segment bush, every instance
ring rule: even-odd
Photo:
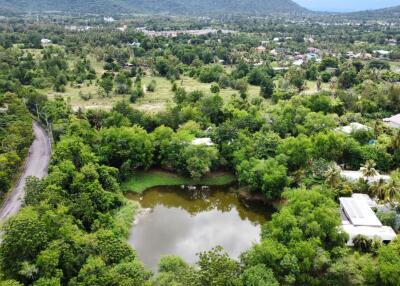
[[[225,89],[223,88],[228,88],[230,85],[230,79],[227,75],[223,74],[219,77],[218,81],[219,87]]]
[[[204,83],[210,83],[214,81],[218,81],[221,75],[223,74],[224,70],[222,66],[218,65],[215,65],[211,66],[207,66],[200,68],[199,75],[199,80]]]
[[[368,65],[368,67],[369,69],[390,70],[390,64],[388,62],[379,60],[372,60]]]
[[[87,101],[93,98],[93,95],[90,93],[85,94],[80,91],[79,94],[80,98],[85,101]]]
[[[156,83],[155,79],[154,81],[153,79],[147,87],[147,91],[150,92],[155,92],[157,83]]]
[[[144,92],[142,88],[140,87],[138,87],[134,89],[130,96],[130,101],[131,103],[135,103],[136,101],[139,97],[143,97],[144,96]]]
[[[373,241],[367,237],[363,235],[357,235],[357,236],[353,238],[354,249],[355,249],[360,252],[367,253],[367,252],[371,252],[372,248],[372,243]]]
[[[261,84],[261,88],[260,92],[261,96],[267,99],[267,98],[271,98],[272,95],[274,91],[275,86],[273,81],[271,78],[267,77],[266,77],[262,80]]]
[[[322,72],[321,75],[321,79],[324,83],[328,83],[331,79],[332,78],[332,74],[329,72]]]
[[[219,93],[220,91],[220,87],[218,83],[214,83],[212,84],[210,89],[212,93]]]
[[[396,222],[396,213],[395,211],[383,212],[382,211],[377,213],[378,218],[379,218],[383,225],[386,225],[391,227],[397,231],[398,230],[398,226]]]

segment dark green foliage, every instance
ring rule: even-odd
[[[379,60],[374,60],[368,63],[368,68],[371,69],[388,70],[390,70],[390,64],[388,62]]]
[[[262,97],[267,98],[271,98],[271,97],[274,92],[275,85],[272,79],[268,77],[266,77],[261,81],[260,86],[261,86],[261,90],[260,92]]]
[[[372,248],[372,240],[365,236],[361,235],[357,235],[357,236],[353,238],[353,240],[354,248],[359,251],[362,252],[367,253],[365,252],[370,252]]]
[[[0,95],[0,106],[3,110],[0,114],[0,178],[0,197],[4,196],[11,186],[11,184],[18,172],[17,171],[23,162],[33,138],[32,133],[32,120],[27,109],[24,105],[22,101],[13,94],[7,94],[3,95]]]

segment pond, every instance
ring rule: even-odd
[[[266,222],[273,210],[272,207],[244,203],[239,200],[237,193],[228,187],[197,188],[196,190],[183,189],[179,187],[158,187],[147,190],[142,194],[127,194],[128,199],[139,202],[143,210],[137,215],[128,241],[136,250],[143,263],[155,271],[160,257],[166,255],[178,255],[190,264],[194,264],[197,260],[197,253],[209,250],[216,246],[221,245],[232,257],[236,258],[254,243],[259,242],[260,237],[261,225]]]

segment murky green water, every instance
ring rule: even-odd
[[[197,260],[197,253],[208,250],[220,244],[233,257],[237,257],[254,243],[259,241],[261,224],[265,223],[272,211],[271,207],[256,205],[246,205],[239,200],[235,192],[226,187],[220,187],[207,190],[199,190],[191,191],[177,187],[163,187],[147,190],[143,195],[129,194],[128,199],[138,201],[144,209],[142,213],[137,216],[128,241],[136,250],[142,261],[155,271],[160,257],[164,255],[176,255],[180,256],[193,265]]]

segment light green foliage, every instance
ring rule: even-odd
[[[230,258],[227,253],[224,252],[221,247],[217,247],[207,252],[199,253],[199,260],[197,263],[198,267],[200,268],[198,272],[200,285],[230,286],[236,285],[240,271],[240,267],[238,262]]]
[[[279,213],[275,214],[270,222],[263,227],[262,236],[263,240],[260,244],[256,245],[243,256],[243,260],[246,266],[255,266],[261,264],[271,268],[280,282],[284,284],[294,284],[307,285],[316,283],[314,276],[316,272],[321,271],[331,264],[329,252],[338,247],[344,246],[345,236],[337,232],[337,228],[340,223],[339,215],[337,212],[337,207],[333,200],[325,195],[319,190],[299,190],[288,190],[285,194],[288,200],[288,204],[281,209]]]
[[[400,281],[400,246],[399,239],[394,241],[394,242],[387,246],[383,246],[380,250],[378,256],[379,276],[384,285],[391,285],[389,286],[399,285]]]
[[[312,154],[313,149],[312,144],[310,139],[304,135],[301,135],[297,137],[291,137],[284,139],[278,147],[278,153],[286,155],[288,159],[288,165],[290,169],[294,170],[305,166],[310,159]]]
[[[343,257],[333,264],[329,269],[327,275],[327,285],[355,285],[378,285],[378,268],[372,257],[369,255],[361,255],[357,253],[351,255]]]
[[[280,164],[275,158],[270,158],[266,160],[259,160],[253,159],[249,161],[243,161],[237,168],[239,176],[239,182],[245,185],[249,185],[253,191],[260,191],[265,194],[267,198],[272,199],[279,199],[283,190],[287,185],[289,180],[287,174],[287,169],[284,165]]]
[[[142,128],[138,126],[133,127],[111,128],[101,130],[100,137],[101,138],[98,152],[103,162],[105,162],[112,166],[120,167],[124,164],[129,164],[129,168],[133,170],[137,168],[147,168],[151,166],[154,146],[153,145],[153,141],[150,135]]]
[[[8,93],[3,95],[0,94],[0,108],[6,109],[6,111],[0,114],[0,185],[0,196],[3,196],[8,191],[11,186],[12,182],[16,177],[19,168],[23,162],[28,150],[30,144],[32,140],[32,120],[27,109],[19,98],[13,94]]]
[[[187,171],[193,179],[198,180],[202,178],[206,174],[210,172],[212,164],[218,159],[218,151],[213,147],[209,147],[205,145],[199,145],[197,146],[193,145],[189,145],[183,151],[182,155]]]
[[[253,266],[247,269],[243,272],[242,277],[243,285],[246,286],[278,286],[279,284],[274,275],[271,269],[268,268],[261,264],[259,265]]]

